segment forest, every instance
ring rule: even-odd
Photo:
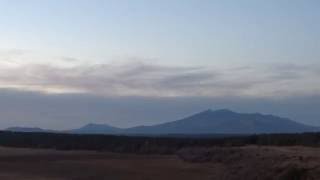
[[[160,137],[154,136],[150,137],[141,135],[137,136],[114,135],[90,135],[54,133],[39,133],[0,131],[0,146],[15,147],[52,149],[63,150],[84,150],[105,151],[123,153],[150,154],[173,154],[182,149],[193,147],[212,147],[216,146],[223,147],[233,147],[250,145],[267,146],[303,146],[320,147],[320,133],[281,134],[242,135],[242,136],[202,135],[190,137],[181,135]]]

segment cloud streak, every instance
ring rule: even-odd
[[[301,95],[319,95],[320,89],[319,77],[320,77],[319,69],[309,66],[301,66],[290,64],[258,66],[248,66],[244,68],[239,67],[229,68],[198,67],[168,66],[139,62],[132,63],[112,64],[79,64],[71,66],[40,64],[25,64],[13,66],[2,65],[0,68],[0,88],[12,88],[20,90],[25,90],[38,91],[48,93],[82,93],[103,96],[134,96],[157,97],[190,97],[195,96],[214,97],[229,96],[262,97],[281,97]]]

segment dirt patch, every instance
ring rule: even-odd
[[[273,179],[280,180],[307,180],[320,179],[320,149],[316,148],[298,147],[270,147],[249,146],[245,147],[225,147],[203,148],[196,148],[184,149],[178,152],[178,157],[187,162],[196,163],[209,163],[219,165],[215,167],[220,167],[219,174],[216,176],[220,179],[225,179],[230,180],[237,179],[256,180],[254,179],[265,180]]]

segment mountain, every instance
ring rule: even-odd
[[[104,124],[98,124],[90,123],[80,128],[67,131],[68,133],[85,134],[117,134],[123,131],[122,130],[121,128],[118,128]]]
[[[104,124],[98,124],[90,123],[86,125],[77,129],[75,129],[60,131],[53,130],[43,129],[36,127],[12,127],[5,129],[5,131],[20,132],[45,132],[64,133],[83,134],[117,134],[123,131],[123,129],[114,127]]]
[[[10,127],[4,130],[7,130],[5,131],[20,132],[54,132],[54,130],[40,129],[42,128],[34,127]]]
[[[310,126],[299,123],[286,118],[283,118],[271,115],[265,115],[257,113],[250,114],[246,113],[237,113],[226,109],[216,110],[218,111],[207,110],[183,119],[175,121],[152,126],[141,126],[127,129],[125,133],[150,134],[249,134],[272,133],[294,133],[314,131],[319,131],[320,129],[315,127]]]
[[[251,134],[274,133],[292,133],[311,132],[320,131],[320,128],[307,125],[293,121],[289,119],[271,115],[266,115],[258,113],[238,113],[227,109],[215,110],[207,110],[185,118],[175,121],[160,124],[151,126],[140,126],[124,129],[111,126],[104,124],[96,124],[90,123],[78,129],[75,129],[59,132],[81,134],[112,134],[135,135],[180,135],[194,135],[217,134],[225,135],[230,134]],[[58,132],[58,131],[39,129],[41,128],[28,128],[14,127],[12,128],[8,128],[9,131],[32,132]]]

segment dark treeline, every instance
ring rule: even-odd
[[[299,145],[306,146],[315,146],[320,147],[320,133],[285,134],[275,134],[255,135],[228,137],[221,137],[221,135],[215,137],[211,135],[210,138],[190,137],[155,137],[133,136],[100,135],[59,134],[51,133],[28,133],[18,132],[0,131],[0,146],[18,147],[37,148],[48,148],[62,150],[85,150],[108,151],[115,152],[138,153],[149,154],[147,153],[167,154],[171,154],[181,149],[188,147],[200,147],[223,146],[233,146],[256,145],[266,145],[289,146]]]

